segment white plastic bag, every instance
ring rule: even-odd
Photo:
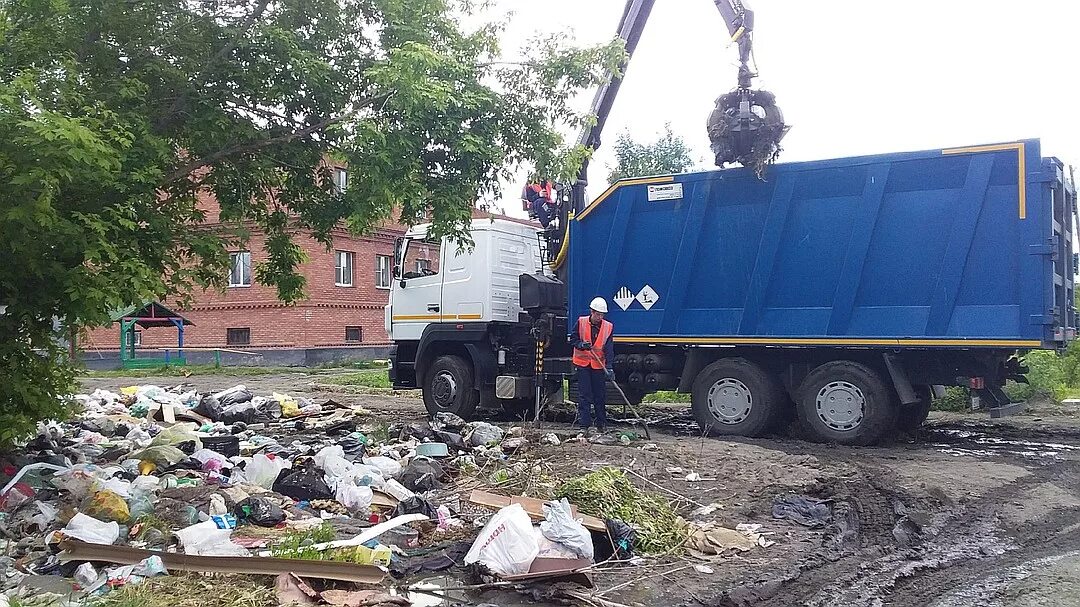
[[[119,526],[117,522],[104,522],[82,513],[77,513],[70,520],[68,524],[62,531],[65,536],[81,540],[88,543],[110,545],[116,542],[119,537]]]
[[[339,446],[328,446],[320,450],[314,457],[315,465],[324,471],[324,479],[330,489],[335,490],[340,484],[368,485],[378,488],[384,484],[383,474],[376,468],[362,464],[355,464],[345,459],[343,448]]]
[[[383,456],[375,456],[371,457],[365,457],[362,459],[363,463],[378,470],[383,478],[390,478],[394,477],[401,472],[402,468],[401,464],[397,461],[389,457]]]
[[[568,499],[564,498],[560,501],[555,501],[542,505],[546,520],[540,523],[540,530],[545,538],[565,546],[581,557],[591,560],[593,559],[593,546],[590,533],[579,521],[574,519]]]
[[[335,498],[339,503],[348,509],[350,513],[365,513],[369,512],[373,497],[373,493],[370,487],[342,483],[337,488]]]
[[[175,533],[183,546],[185,554],[201,556],[250,556],[250,552],[245,548],[231,541],[232,529],[220,529],[212,519],[189,526]]]
[[[290,462],[280,457],[271,458],[262,454],[255,454],[252,459],[246,466],[244,474],[248,482],[259,486],[265,489],[272,489],[273,484],[282,470],[291,467]]]
[[[495,573],[501,575],[518,575],[528,573],[533,561],[539,553],[539,548],[529,516],[520,504],[512,504],[503,508],[493,516],[481,531],[464,560],[465,564],[482,563]]]

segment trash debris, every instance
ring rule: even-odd
[[[91,544],[104,544],[111,545],[119,539],[119,525],[116,521],[104,522],[82,513],[76,513],[61,532],[65,537],[78,539]]]
[[[691,525],[687,546],[692,552],[702,555],[720,555],[729,551],[738,552],[746,552],[759,546],[759,535],[753,532],[747,532],[726,528],[714,523],[713,522]]]
[[[561,444],[561,442],[557,435],[553,433],[547,433],[542,436],[539,440],[540,444],[547,445],[557,446]]]
[[[787,495],[774,498],[772,514],[775,519],[789,519],[801,525],[812,528],[824,527],[832,518],[831,508],[827,502],[797,495]]]
[[[466,564],[481,563],[498,575],[519,575],[528,573],[533,561],[539,553],[539,545],[533,532],[532,523],[528,514],[520,504],[512,504],[502,509],[489,520],[476,539],[464,560]]]
[[[573,516],[570,505],[566,498],[544,505],[545,520],[539,525],[544,537],[560,544],[570,549],[578,556],[589,560],[593,560],[593,548],[592,541],[589,531],[578,521]]]
[[[239,521],[247,522],[264,527],[274,527],[286,520],[284,512],[276,503],[265,497],[253,496],[238,502],[234,508],[234,514]]]
[[[472,422],[465,425],[465,427],[468,431],[466,438],[467,443],[473,447],[483,446],[498,443],[502,440],[504,433],[502,429],[489,423],[481,422]]]
[[[694,565],[694,569],[700,573],[707,574],[713,574],[714,570],[710,567],[700,564]]]

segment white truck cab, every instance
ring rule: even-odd
[[[385,327],[392,342],[390,378],[395,388],[422,388],[429,412],[452,411],[466,418],[482,397],[494,399],[495,376],[506,371],[508,360],[531,359],[535,345],[521,329],[521,307],[519,299],[519,277],[523,274],[537,274],[543,272],[537,224],[503,217],[474,218],[470,228],[474,247],[461,249],[447,240],[433,241],[427,238],[428,224],[413,227],[397,243],[389,303],[384,310]]]

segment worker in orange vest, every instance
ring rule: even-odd
[[[548,228],[551,224],[556,194],[555,184],[549,180],[541,180],[537,178],[530,180],[523,189],[522,196],[532,214],[539,220],[543,227]]]
[[[595,427],[602,435],[606,430],[606,380],[615,380],[611,364],[614,358],[613,337],[613,324],[603,318],[608,310],[606,301],[600,297],[595,297],[590,304],[590,314],[579,318],[571,335],[571,344],[574,348],[572,362],[576,369],[579,398],[578,399],[579,423],[583,432],[588,432],[595,418]]]

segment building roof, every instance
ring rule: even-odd
[[[122,320],[134,320],[135,324],[143,328],[162,327],[170,327],[175,326],[174,319],[180,319],[185,326],[190,326],[194,323],[156,301],[152,301],[139,305],[132,306],[113,312],[110,316],[113,322],[118,322]]]

